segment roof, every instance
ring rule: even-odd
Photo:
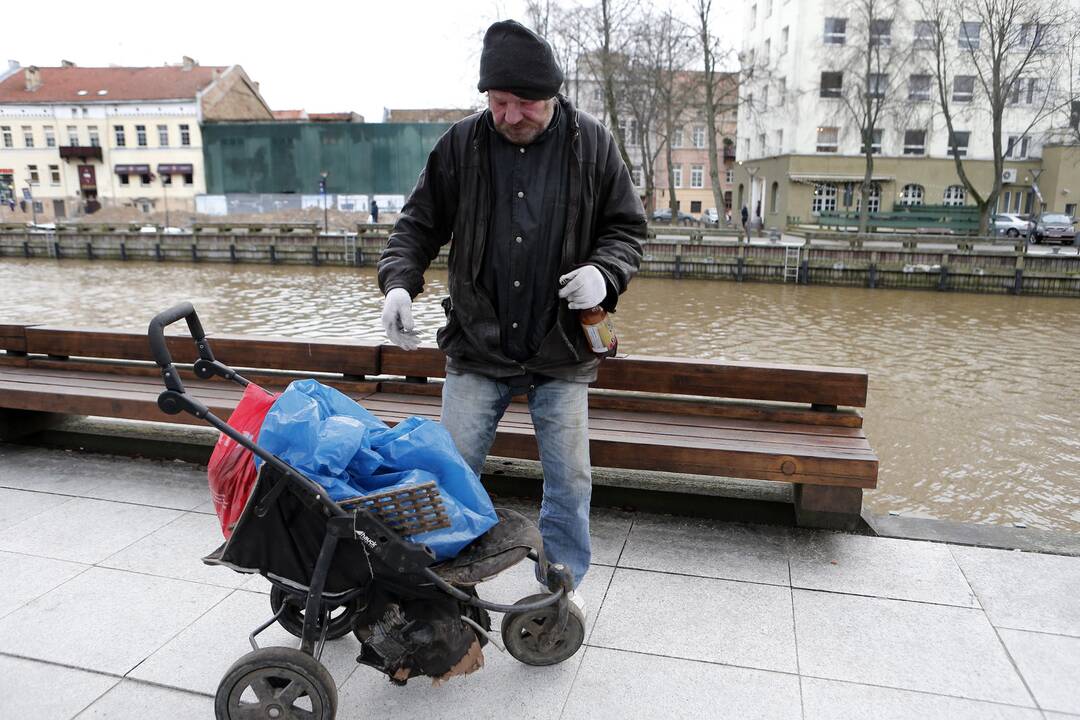
[[[199,92],[215,81],[215,71],[219,77],[229,68],[195,65],[186,70],[183,66],[94,68],[88,67],[39,67],[41,84],[35,91],[26,90],[25,68],[18,70],[0,84],[0,103],[46,103],[144,101],[182,99],[194,99]]]
[[[307,119],[307,113],[302,108],[297,110],[273,110],[272,112],[275,120],[302,120]]]
[[[363,116],[353,112],[340,112],[318,113],[311,112],[307,114],[309,120],[315,122],[363,122]]]

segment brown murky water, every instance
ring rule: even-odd
[[[991,523],[1024,522],[1033,527],[1080,531],[1080,304],[1077,300],[699,281],[678,281],[638,278],[623,299],[617,317],[622,349],[629,353],[865,367],[871,375],[865,428],[882,461],[879,488],[866,496],[872,511]],[[210,331],[302,337],[380,338],[381,299],[372,269],[10,260],[0,261],[0,322],[32,322],[142,330],[153,313],[179,300],[192,300]],[[414,314],[426,340],[431,342],[443,316],[437,300],[445,293],[445,272],[430,272],[428,291],[418,298]]]

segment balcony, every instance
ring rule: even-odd
[[[102,160],[102,148],[99,146],[62,146],[58,148],[61,159],[79,159],[83,161],[93,159],[100,161]]]

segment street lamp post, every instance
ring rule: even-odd
[[[328,223],[327,200],[327,191],[326,184],[329,173],[323,170],[320,174],[321,177],[319,186],[323,201],[324,217],[324,235],[328,235]]]
[[[165,228],[170,227],[169,216],[169,212],[167,196],[167,188],[171,181],[171,174],[162,172],[161,179],[163,191],[165,215]]]
[[[754,220],[754,203],[755,181],[755,177],[758,170],[757,166],[746,166],[746,170],[749,177],[749,218],[746,230],[747,236],[747,243],[749,246],[751,234],[750,228],[752,227]]]

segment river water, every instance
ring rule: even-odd
[[[617,319],[621,352],[766,362],[863,367],[871,376],[865,430],[881,461],[879,488],[866,494],[866,504],[873,512],[1000,524],[1022,522],[1032,527],[1080,532],[1080,301],[1067,299],[637,278],[620,303]],[[193,301],[208,332],[323,338],[382,338],[379,320],[381,301],[373,269],[247,265],[132,263],[6,259],[0,262],[0,322],[46,323],[73,326],[143,330],[153,313],[183,299]],[[437,301],[447,292],[445,271],[430,271],[427,291],[418,298],[413,313],[426,341],[432,342],[443,315]]]

